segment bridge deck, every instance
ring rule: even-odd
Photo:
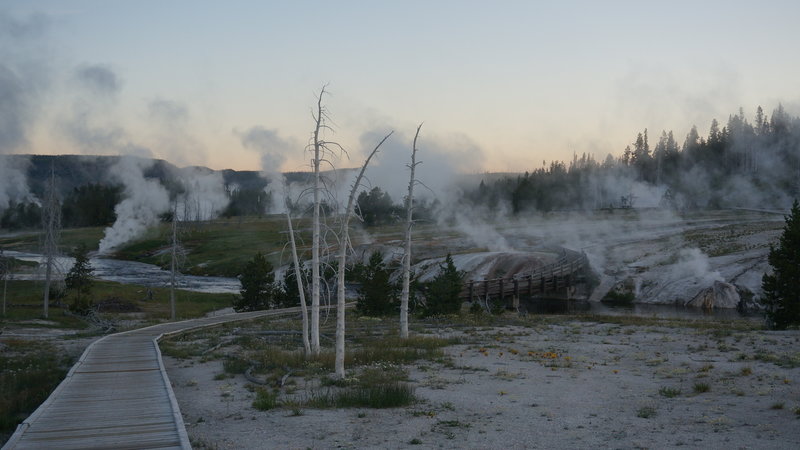
[[[49,398],[20,425],[3,449],[41,449],[46,448],[69,449],[170,449],[191,448],[179,409],[166,374],[156,341],[161,335],[194,328],[269,315],[299,311],[299,307],[276,311],[260,311],[235,314],[163,324],[107,336],[92,343]]]
[[[525,275],[517,274],[513,277],[466,281],[460,294],[461,299],[472,301],[478,298],[502,298],[507,296],[534,295],[543,294],[572,286],[576,283],[582,282],[581,276],[588,266],[588,261],[585,254],[572,251],[565,251],[565,255],[553,264],[540,268],[533,272]]]

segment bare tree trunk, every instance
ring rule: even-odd
[[[287,205],[286,212],[293,259],[298,290],[300,299],[302,323],[302,337],[306,356],[311,355],[311,349],[309,340],[308,321],[308,312],[306,306],[306,302],[302,277],[302,272],[300,269],[295,240],[292,222],[288,206]]]
[[[403,259],[402,278],[402,284],[400,304],[400,337],[405,340],[409,335],[408,324],[408,314],[410,287],[411,240],[411,231],[413,223],[413,191],[415,183],[415,169],[418,163],[416,162],[417,142],[422,123],[417,128],[413,142],[411,162],[409,166],[410,170],[410,180],[408,190],[408,195],[406,201],[406,219],[405,246]]]
[[[342,380],[345,376],[344,362],[345,350],[344,340],[345,330],[345,283],[346,255],[349,244],[349,221],[354,209],[354,200],[365,171],[371,159],[377,152],[382,144],[391,136],[393,132],[389,132],[378,144],[368,156],[351,188],[346,209],[342,218],[339,245],[337,281],[337,319],[335,353],[335,375]]]
[[[43,317],[48,319],[49,311],[50,289],[56,257],[58,250],[58,236],[60,229],[60,208],[55,187],[54,170],[51,166],[51,175],[49,184],[47,189],[45,203],[43,210],[44,238],[43,246],[45,261],[45,281],[43,305]]]
[[[3,286],[3,293],[2,316],[4,317],[6,316],[7,294],[7,288],[8,280],[11,269],[11,264],[10,259],[5,259],[3,254],[3,250],[0,248],[0,262],[2,265],[1,270],[2,268]]]
[[[7,309],[7,287],[9,275],[9,267],[10,267],[7,263],[4,273],[3,300],[2,313],[3,317],[6,317]]]
[[[176,279],[177,262],[178,252],[177,227],[177,200],[176,200],[173,207],[172,228],[172,234],[171,239],[172,243],[171,250],[171,262],[170,267],[171,271],[170,280],[170,302],[171,320],[176,320],[176,303],[175,299]]]
[[[312,288],[311,311],[311,341],[312,351],[317,356],[320,352],[319,320],[320,304],[320,210],[320,157],[323,145],[320,140],[320,132],[324,123],[324,114],[322,100],[326,88],[322,87],[318,99],[315,121],[315,128],[313,136],[314,156],[312,163],[314,171],[313,206],[312,233]]]

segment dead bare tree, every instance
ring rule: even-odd
[[[11,258],[5,258],[3,254],[3,250],[0,248],[0,276],[2,276],[3,282],[3,295],[2,312],[2,316],[5,317],[7,312],[7,289],[8,281],[11,275],[13,268],[13,263]]]
[[[290,240],[296,280],[300,299],[302,323],[302,338],[306,356],[311,355],[311,349],[309,339],[308,312],[306,306],[306,302],[304,288],[302,278],[302,272],[300,268],[293,228],[289,205],[286,205],[286,214],[288,225]]]
[[[170,302],[171,320],[176,320],[176,297],[177,277],[179,268],[185,255],[179,240],[179,235],[178,202],[176,198],[173,204],[171,232],[170,267]]]
[[[315,122],[315,126],[312,137],[312,141],[309,146],[313,152],[312,164],[314,171],[313,201],[312,238],[312,259],[311,344],[313,354],[318,355],[320,351],[319,319],[320,309],[321,276],[320,271],[320,246],[321,242],[320,229],[320,215],[321,193],[323,188],[320,173],[320,166],[323,161],[332,164],[328,157],[334,155],[334,150],[343,151],[342,147],[337,143],[324,140],[321,134],[326,130],[332,130],[327,124],[328,118],[327,111],[323,105],[323,98],[326,93],[326,86],[323,87],[318,95],[316,109],[312,114]]]
[[[45,194],[45,198],[42,210],[43,232],[43,240],[42,245],[45,268],[45,280],[43,306],[43,317],[48,318],[49,311],[50,291],[51,283],[55,268],[61,225],[61,211],[60,204],[55,186],[54,170],[51,166],[51,176]]]
[[[409,305],[410,283],[411,245],[411,232],[413,224],[413,194],[415,183],[415,167],[422,162],[416,162],[417,142],[422,124],[421,122],[417,129],[413,140],[412,149],[411,162],[408,166],[410,169],[410,179],[406,201],[406,220],[405,245],[403,259],[401,296],[400,303],[400,337],[405,340],[409,335],[408,325],[408,311]]]
[[[365,171],[370,161],[382,145],[394,132],[389,132],[377,145],[367,157],[362,167],[351,188],[347,205],[341,220],[341,227],[339,237],[339,249],[337,275],[337,319],[335,353],[335,375],[342,380],[345,376],[344,363],[345,342],[344,340],[345,328],[345,283],[346,255],[350,244],[349,237],[349,221],[354,212],[355,204],[354,200]]]

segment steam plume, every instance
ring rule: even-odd
[[[36,119],[43,93],[48,87],[49,72],[44,51],[39,44],[48,27],[48,21],[45,15],[33,15],[21,20],[0,12],[0,211],[6,208],[10,201],[29,201],[33,199],[28,187],[23,164],[13,162],[3,156],[28,145],[28,133]]]
[[[99,245],[99,253],[106,253],[124,243],[139,236],[149,227],[157,223],[159,214],[167,212],[170,206],[169,196],[165,188],[157,181],[145,178],[143,172],[154,161],[127,156],[121,158],[117,164],[111,168],[111,176],[123,184],[125,197],[115,208],[117,219],[113,225],[105,230],[105,234]]]

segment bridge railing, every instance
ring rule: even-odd
[[[470,280],[465,283],[460,294],[461,298],[472,301],[476,298],[502,298],[506,296],[538,295],[559,290],[571,286],[577,282],[583,270],[588,267],[588,261],[585,254],[566,250],[564,255],[555,262],[525,275],[518,274],[513,277],[478,280]]]

